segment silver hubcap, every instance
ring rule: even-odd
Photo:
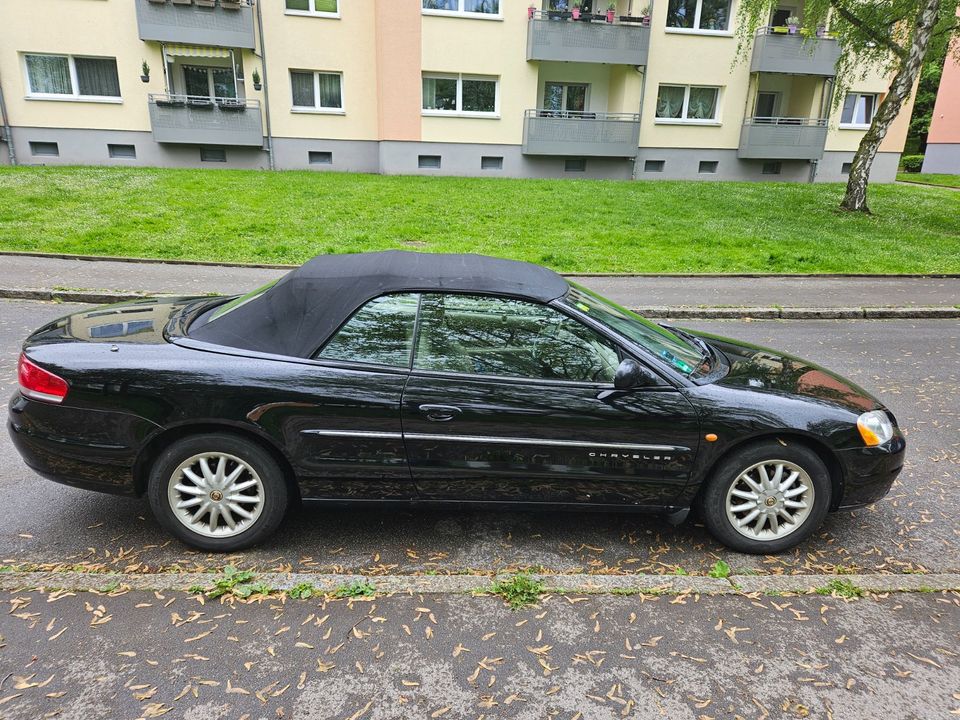
[[[223,538],[235,536],[245,531],[257,521],[263,509],[264,491],[261,480],[253,468],[237,457],[221,453],[206,453],[196,455],[186,460],[173,472],[168,484],[168,500],[176,518],[190,530],[203,536]]]
[[[783,460],[768,460],[754,465],[743,471],[731,485],[727,493],[725,505],[728,519],[737,532],[749,538],[765,541],[770,541],[781,538],[795,531],[806,521],[813,507],[815,491],[812,480],[806,471],[796,464]]]

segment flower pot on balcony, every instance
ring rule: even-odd
[[[819,39],[820,38],[826,37],[827,34],[825,26],[820,25],[817,29],[816,31],[816,35]]]
[[[192,0],[172,0],[173,4],[178,5],[190,5],[192,4]]]
[[[641,24],[645,27],[649,27],[651,23],[651,18],[648,14],[647,16],[643,16],[641,20]]]
[[[616,16],[616,10],[608,10],[606,14],[606,23],[614,23]]]
[[[531,5],[528,9],[528,19],[532,19],[535,17],[536,7]]]
[[[262,89],[262,83],[258,83],[256,82],[255,81],[254,86],[255,91],[261,91]]]
[[[216,3],[216,0],[195,0],[196,4],[201,7],[215,7]]]
[[[789,34],[793,35],[797,34],[798,30],[798,26],[796,25],[788,25],[788,30]]]
[[[144,84],[149,83],[150,78],[149,75],[141,75],[140,78],[141,80]]]
[[[572,15],[572,19],[575,20],[579,20],[581,16],[581,12],[579,8],[575,8],[571,11]]]

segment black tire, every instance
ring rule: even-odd
[[[794,547],[802,542],[820,527],[831,505],[832,485],[828,470],[817,453],[805,445],[790,441],[771,440],[754,443],[734,452],[717,466],[698,497],[697,510],[711,534],[719,541],[735,551],[752,554],[774,554]],[[726,502],[731,487],[742,473],[758,463],[781,459],[798,466],[809,476],[814,491],[812,508],[800,524],[783,537],[760,539],[748,537],[737,530],[727,513]]]
[[[165,529],[188,545],[207,552],[233,552],[258,544],[276,531],[290,506],[290,493],[282,472],[277,463],[269,453],[257,444],[228,433],[215,433],[187,437],[175,442],[160,454],[150,469],[148,484],[148,498],[155,517]],[[183,462],[202,453],[223,453],[240,459],[256,473],[262,485],[262,508],[259,515],[246,529],[231,537],[211,537],[192,530],[177,517],[168,498],[168,488],[174,473]]]

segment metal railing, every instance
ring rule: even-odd
[[[640,115],[633,113],[613,113],[601,112],[541,109],[526,109],[524,118],[523,153],[533,155],[590,156],[601,157],[635,157],[637,153],[640,128]]]
[[[831,77],[836,74],[835,67],[841,53],[841,47],[836,38],[830,34],[814,35],[784,32],[785,28],[764,27],[757,30],[754,40],[751,63],[751,72],[763,72],[808,75]]]
[[[253,0],[147,0],[149,4],[156,5],[161,5],[168,4],[182,6],[213,7],[218,6],[227,9],[238,9],[242,7],[253,7]]]
[[[744,118],[744,125],[773,125],[817,127],[826,127],[829,122],[826,118],[781,117],[771,117],[756,116]]]
[[[649,52],[650,26],[639,18],[621,19],[614,23],[608,22],[603,15],[586,15],[575,21],[568,11],[534,11],[528,23],[527,60],[637,65],[646,65]]]
[[[149,107],[152,131],[156,142],[169,143],[249,146],[263,146],[263,126],[260,101],[251,99],[189,95],[183,94],[149,94]]]
[[[530,15],[530,19],[558,21],[591,22],[600,22],[610,24],[649,25],[649,17],[614,15],[614,23],[611,24],[606,13],[580,13],[578,18],[573,17],[572,11],[546,10],[534,10]]]
[[[828,122],[827,118],[777,117],[756,116],[744,118],[738,149],[738,157],[744,159],[788,160],[819,160],[823,155],[828,129]]]
[[[758,29],[755,34],[758,36],[763,35],[775,35],[780,36],[787,35],[791,35],[788,26],[766,26]],[[836,39],[836,35],[825,31],[818,32],[813,36],[808,36],[797,33],[793,33],[792,35],[807,39]]]
[[[226,0],[124,0],[135,3],[137,16],[139,36],[141,40],[168,43],[251,49],[255,48],[254,4],[248,0],[233,2]]]

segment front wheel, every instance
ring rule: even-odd
[[[159,456],[151,469],[148,488],[149,501],[156,517],[166,529],[188,544],[204,551],[232,552],[257,544],[275,531],[283,519],[288,503],[288,489],[280,469],[272,457],[259,446],[232,435],[219,433],[185,438],[174,443]]]
[[[828,470],[818,455],[806,446],[778,441],[766,441],[751,445],[735,453],[720,463],[701,494],[699,504],[701,516],[713,536],[731,549],[752,554],[772,554],[794,547],[812,534],[822,523],[830,505],[832,487]]]

